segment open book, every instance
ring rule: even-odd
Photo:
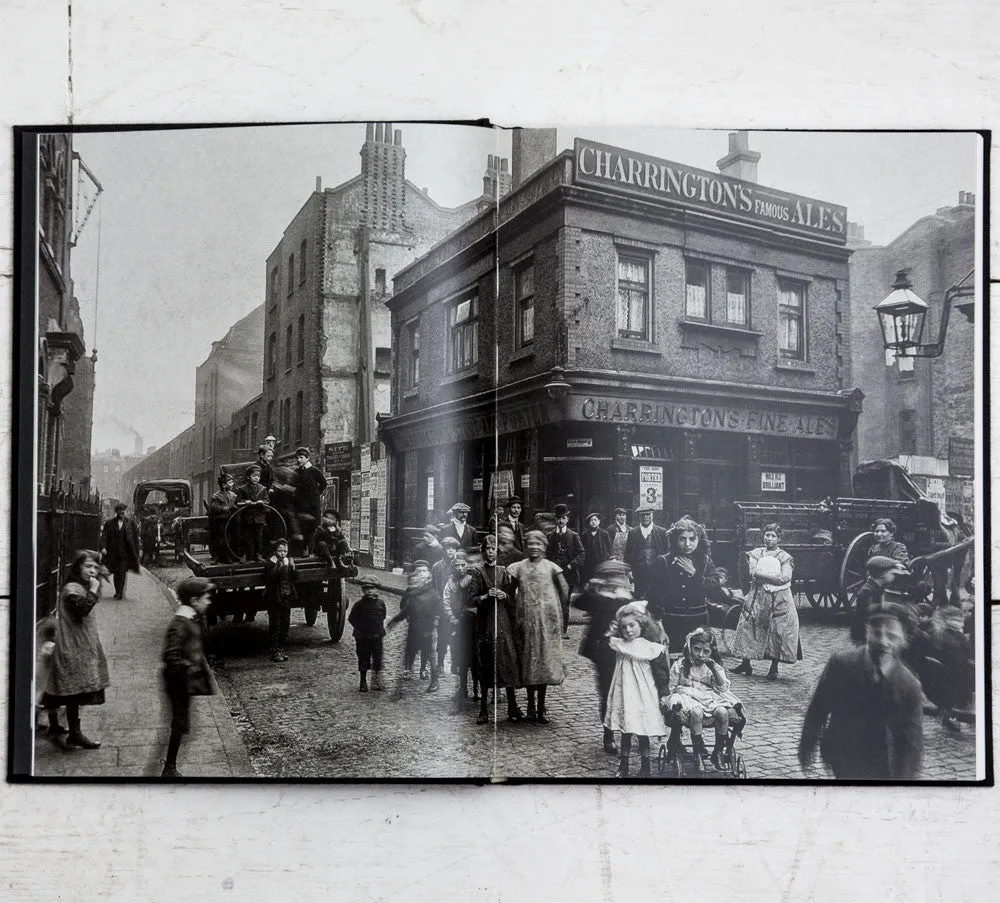
[[[733,132],[372,122],[322,125],[20,133],[19,405],[20,586],[35,585],[16,611],[12,771],[16,777],[426,779],[983,781],[988,772],[984,646],[981,235],[984,201],[975,195],[985,150],[976,133]],[[187,702],[178,670],[203,664],[165,653],[169,625],[212,669],[214,694]],[[70,585],[81,586],[90,548],[108,571],[91,614],[75,618]],[[55,649],[36,659],[36,624],[56,615]]]

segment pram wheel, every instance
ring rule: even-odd
[[[736,755],[732,762],[732,774],[738,779],[742,780],[747,778],[747,773],[744,761],[742,755]]]
[[[666,765],[667,755],[666,744],[661,744],[658,751],[656,759],[658,774],[663,775]]]

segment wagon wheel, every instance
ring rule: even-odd
[[[727,654],[732,654],[732,643],[735,637],[735,632],[738,627],[742,610],[742,603],[732,605],[724,615],[721,626],[717,631],[721,651]]]
[[[666,765],[666,755],[667,757],[666,745],[661,743],[656,758],[658,774],[663,775]]]
[[[864,532],[855,537],[848,546],[840,570],[840,590],[841,599],[849,611],[853,609],[855,598],[860,587],[866,578],[866,567],[869,550],[874,540],[874,534],[870,532]]]
[[[816,590],[805,592],[806,597],[811,606],[823,610],[834,610],[840,608],[842,603],[842,597],[836,592],[829,589]]]
[[[327,586],[325,607],[327,618],[327,623],[331,642],[338,643],[344,633],[346,609],[343,590],[343,581],[339,578],[332,578]]]
[[[246,523],[245,516],[249,514],[253,509],[245,507],[235,509],[227,519],[224,529],[224,540],[231,555],[238,561],[247,561],[246,555],[237,553],[237,549],[244,552],[242,538],[239,534],[239,528]],[[264,504],[266,515],[266,534],[272,542],[279,538],[284,539],[288,537],[287,528],[284,518],[278,510],[270,505]]]

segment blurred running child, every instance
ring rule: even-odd
[[[294,585],[298,577],[294,560],[288,554],[288,541],[279,538],[273,545],[273,555],[265,561],[263,578],[264,582],[263,600],[267,607],[269,619],[269,636],[271,643],[271,661],[282,662],[289,660],[284,651],[284,645],[288,638],[290,625],[290,611],[297,599],[297,593]]]
[[[438,671],[434,647],[434,641],[441,613],[441,603],[432,583],[430,570],[426,561],[421,559],[414,562],[409,578],[409,583],[400,601],[400,612],[387,623],[387,630],[404,620],[409,624],[405,650],[403,680],[412,678],[412,665],[415,655],[419,652],[426,656],[431,668],[431,680],[425,692],[430,693],[439,690]]]

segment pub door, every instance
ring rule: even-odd
[[[584,519],[588,513],[595,511],[601,515],[602,526],[606,527],[610,522],[610,511],[612,495],[612,461],[578,461],[561,459],[546,461],[544,502],[546,511],[551,512],[555,504],[564,503],[570,508],[570,527],[578,532],[584,529]]]

